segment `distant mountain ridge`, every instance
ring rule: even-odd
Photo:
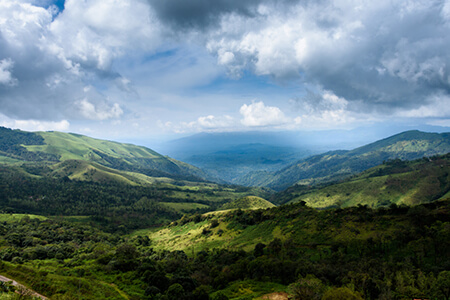
[[[58,132],[28,132],[0,127],[0,163],[40,162],[55,163],[71,160],[79,160],[97,164],[116,170],[141,173],[148,176],[159,177],[196,181],[203,181],[208,177],[202,170],[185,163],[160,154],[150,149],[145,147],[96,139],[77,134]]]
[[[303,159],[285,168],[275,172],[253,172],[241,179],[240,184],[250,186],[262,186],[272,188],[276,190],[282,190],[296,184],[313,184],[338,180],[365,170],[380,164],[387,160],[394,159],[412,160],[427,156],[443,154],[450,152],[450,133],[428,133],[414,130],[404,132],[375,142],[352,150],[343,150],[333,151]]]

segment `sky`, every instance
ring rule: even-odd
[[[52,130],[74,132],[94,137],[117,140],[151,141],[204,132],[266,131],[300,131],[366,128],[392,124],[450,126],[450,0],[366,0],[164,0],[0,0],[0,125],[30,131]]]

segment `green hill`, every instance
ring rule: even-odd
[[[393,204],[416,205],[450,197],[450,153],[442,156],[436,156],[413,161],[391,160],[379,166],[370,169],[360,174],[338,183],[321,186],[304,186],[296,185],[276,195],[278,203],[305,201],[308,206],[319,208],[334,207],[346,207],[360,205],[367,205],[371,207],[387,206]]]
[[[268,208],[275,207],[275,205],[268,201],[262,198],[255,196],[245,196],[247,197],[240,198],[228,203],[224,204],[221,209],[225,210],[236,209],[244,209],[242,210],[251,209],[264,209]]]
[[[207,177],[205,173],[199,169],[190,165],[162,155],[150,149],[145,147],[96,139],[81,135],[61,132],[27,132],[0,127],[0,162],[11,164],[23,162],[40,162],[53,163],[71,160],[87,161],[117,170],[141,173],[153,177],[166,177],[185,180],[202,181]]]
[[[171,178],[159,177],[150,177],[140,173],[121,171],[106,167],[96,163],[80,160],[68,160],[55,164],[51,167],[52,171],[49,175],[54,178],[63,178],[67,177],[71,180],[92,182],[99,183],[111,183],[135,185],[146,185],[158,182],[172,182]]]
[[[281,170],[273,173],[267,172],[254,172],[248,174],[241,184],[252,186],[264,186],[278,190],[282,190],[296,184],[307,185],[335,181],[363,171],[380,164],[384,161],[392,159],[412,160],[450,152],[450,133],[428,133],[417,131],[407,131],[373,143],[348,151],[333,151],[307,158]]]

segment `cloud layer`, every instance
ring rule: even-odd
[[[294,128],[331,126],[356,122],[369,119],[380,120],[393,117],[423,119],[436,123],[446,123],[450,118],[449,104],[450,92],[450,0],[369,1],[365,0],[284,1],[280,0],[194,0],[190,1],[170,0],[66,0],[63,9],[50,0],[0,0],[0,113],[14,120],[39,120],[51,125],[67,119],[71,124],[85,120],[103,122],[110,120],[135,119],[144,112],[170,111],[166,107],[193,107],[184,119],[170,119],[171,115],[160,115],[161,124],[180,124],[195,131],[226,128],[290,126]],[[270,101],[258,99],[249,104],[249,96],[242,97],[240,104],[200,105],[187,105],[181,101],[195,101],[203,98],[204,89],[213,90],[219,80],[229,82],[227,88],[233,90],[234,83],[250,77],[258,78],[263,82],[278,85],[280,91],[292,89],[297,92]],[[206,111],[219,105],[223,111]],[[191,117],[199,106],[197,117]]]

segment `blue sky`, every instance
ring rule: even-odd
[[[222,0],[85,0],[52,1],[48,0],[0,0],[0,125],[25,130],[62,130],[115,140],[131,140],[146,144],[150,141],[204,132],[261,131],[293,131],[368,128],[389,124],[421,128],[429,125],[450,127],[450,1],[439,0],[377,1]]]

